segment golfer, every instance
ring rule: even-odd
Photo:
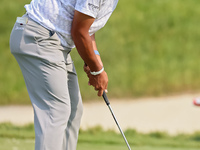
[[[114,10],[117,4],[118,0],[32,0],[30,4],[26,5],[25,4],[26,14],[21,17],[18,17],[12,31],[10,38],[10,46],[11,52],[15,57],[21,69],[32,104],[34,111],[35,143],[35,150],[75,150],[76,148],[82,113],[82,101],[78,84],[77,75],[69,53],[75,47],[85,64],[84,69],[89,79],[89,84],[93,86],[100,96],[107,90],[108,78],[101,61],[99,53],[97,50],[95,39],[95,33],[104,26]]]

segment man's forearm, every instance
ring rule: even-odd
[[[99,63],[95,55],[92,43],[92,39],[89,34],[89,30],[95,19],[91,17],[81,13],[77,11],[75,11],[74,15],[74,19],[73,19],[71,32],[72,38],[74,42],[79,54],[84,61],[90,67],[91,71],[98,71],[102,69],[102,67]]]
[[[92,40],[88,33],[82,33],[78,32],[73,39],[76,46],[78,52],[81,57],[84,61],[90,68],[91,71],[98,71],[102,69],[102,65],[99,62],[94,52],[93,46],[92,44]]]
[[[91,37],[93,50],[98,50],[95,38],[95,34],[94,33]],[[100,55],[96,55],[97,59],[99,62],[102,67],[103,65],[103,63],[102,63]]]

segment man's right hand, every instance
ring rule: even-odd
[[[98,96],[102,96],[103,95],[103,91],[107,91],[108,79],[107,73],[104,71],[98,75],[94,75],[90,74],[90,70],[89,65],[88,67],[85,63],[84,68],[84,70],[86,73],[89,79],[89,80],[88,84],[93,86],[96,91],[98,91]]]

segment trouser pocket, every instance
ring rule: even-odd
[[[10,47],[11,53],[20,53],[20,49],[21,45],[20,47],[21,42],[23,39],[24,30],[25,30],[27,24],[28,18],[26,17],[17,17],[17,19],[12,30],[10,37]]]

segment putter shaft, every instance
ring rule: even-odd
[[[127,146],[129,150],[131,150],[131,148],[122,130],[116,118],[112,109],[110,105],[110,103],[104,90],[103,95],[104,100],[108,107],[113,117],[116,124],[117,124],[118,128],[120,131],[122,135]]]

